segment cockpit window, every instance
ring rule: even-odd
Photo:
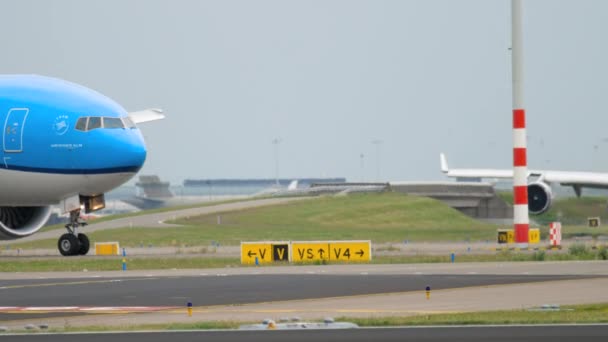
[[[136,128],[136,126],[131,119],[127,116],[125,117],[122,118],[122,119],[124,123],[127,128]]]
[[[102,122],[101,117],[90,117],[88,123],[87,130],[89,131],[94,129],[101,128],[102,124]]]
[[[103,117],[93,116],[91,117],[83,117],[79,118],[75,126],[75,130],[85,131],[89,131],[100,128],[107,129],[124,129],[125,127],[130,128],[135,128],[136,126],[130,118],[126,117],[121,118],[117,117]]]
[[[79,118],[76,124],[75,129],[78,130],[82,131],[86,131],[86,129],[87,121],[88,117],[83,117]]]
[[[123,121],[119,118],[108,117],[104,117],[103,120],[103,127],[107,129],[111,129],[124,128]]]

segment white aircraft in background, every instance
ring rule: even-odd
[[[298,180],[292,180],[287,187],[283,187],[278,185],[275,185],[269,188],[263,190],[253,195],[253,197],[260,196],[284,196],[289,195],[295,193],[298,189]]]
[[[546,212],[550,207],[554,196],[551,187],[552,184],[559,184],[563,186],[572,186],[578,198],[582,195],[582,188],[608,189],[608,173],[568,171],[534,170],[528,170],[528,197],[529,213],[537,215]],[[441,152],[440,157],[441,171],[449,177],[453,178],[470,180],[493,179],[513,179],[513,170],[501,169],[449,169],[445,155]]]

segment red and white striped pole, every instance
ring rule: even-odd
[[[526,131],[523,89],[523,45],[522,38],[523,34],[522,23],[522,0],[512,0],[512,74],[513,118],[513,159],[514,229],[515,241],[519,247],[528,247],[528,230],[529,230],[527,166]]]

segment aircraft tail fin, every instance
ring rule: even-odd
[[[441,171],[444,173],[448,173],[449,170],[447,161],[446,157],[444,153],[440,153],[440,157]]]
[[[287,190],[296,190],[298,186],[298,180],[294,180],[288,185]]]

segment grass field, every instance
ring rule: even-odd
[[[216,214],[179,219],[174,222],[182,226],[176,228],[154,229],[143,227],[124,228],[90,233],[91,241],[118,241],[123,247],[208,246],[215,242],[225,245],[238,245],[240,241],[253,240],[343,240],[356,239],[371,240],[375,243],[410,241],[414,242],[457,241],[495,241],[496,229],[501,227],[472,219],[436,200],[396,193],[360,194],[338,197],[323,197],[291,203],[221,214],[221,225]],[[597,212],[603,200],[595,197],[577,199],[562,199],[555,204],[556,209],[578,218]],[[608,225],[597,228],[589,228],[585,226],[564,224],[562,236],[566,238],[581,236],[595,237],[608,235]],[[11,247],[28,249],[39,248],[56,248],[56,239],[49,239],[25,243],[15,243]],[[548,236],[548,226],[541,227],[541,238],[546,240]]]
[[[446,314],[419,315],[408,317],[392,317],[363,319],[359,318],[347,319],[361,326],[386,326],[457,325],[500,324],[545,324],[568,323],[608,323],[608,304],[601,304],[566,306],[562,306],[560,311],[540,311],[512,310],[481,312]],[[340,318],[340,320],[346,320],[346,318]]]
[[[143,211],[139,211],[128,213],[104,216],[87,222],[91,224],[113,220],[129,217],[134,217],[144,215],[187,209],[204,207],[218,205],[222,204],[252,200],[262,199],[262,197],[252,198],[234,199],[219,201],[213,201],[190,204],[168,207],[164,207],[155,209],[151,209]],[[43,227],[40,232],[61,229],[65,229],[65,223],[56,224]]]
[[[588,217],[600,217],[602,221],[608,223],[608,203],[606,197],[598,196],[584,196],[580,198],[573,197],[555,198],[550,209],[546,212],[540,215],[531,216],[532,219],[542,225],[547,225],[551,222],[560,221],[564,224],[571,226],[586,226]],[[513,204],[513,196],[511,192],[505,191],[501,191],[496,193],[509,204]]]
[[[217,215],[207,215],[178,220],[173,222],[183,226],[177,228],[155,229],[137,227],[103,231],[90,233],[91,241],[119,241],[122,246],[130,247],[141,246],[208,246],[213,241],[226,245],[236,245],[245,240],[329,240],[370,239],[374,242],[429,241],[483,241],[495,239],[495,226],[474,220],[436,200],[394,193],[362,194],[338,197],[323,197],[280,205],[252,209],[221,214],[221,224],[218,224]],[[51,239],[24,243],[17,243],[12,246],[18,248],[55,248],[56,240]]]
[[[222,225],[218,227],[215,215],[200,216],[177,220],[175,223],[190,227],[211,231],[220,229],[223,235],[218,235],[216,241],[230,241],[232,236],[238,236],[244,239],[270,240],[277,239],[297,240],[358,239],[370,239],[375,242],[396,242],[405,240],[416,241],[452,241],[492,239],[494,234],[493,227],[470,218],[440,202],[429,198],[410,196],[397,193],[384,193],[382,194],[360,194],[338,197],[325,197],[282,205],[235,212],[222,215]]]
[[[553,221],[560,221],[564,224],[586,226],[588,217],[599,217],[604,223],[608,223],[608,209],[606,197],[582,197],[580,198],[565,198],[556,200],[550,210],[540,216],[541,222],[547,224]]]

